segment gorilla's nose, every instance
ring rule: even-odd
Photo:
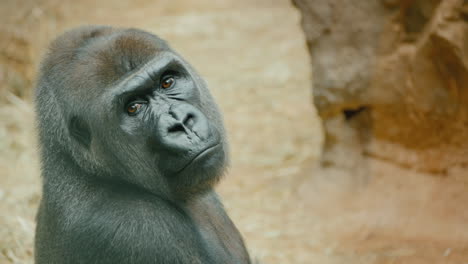
[[[169,110],[166,114],[162,114],[159,119],[157,128],[159,140],[161,141],[162,145],[171,149],[178,149],[180,150],[197,148],[199,143],[207,139],[210,135],[210,130],[209,123],[205,115],[192,105],[181,103],[176,105],[171,106]]]
[[[194,109],[190,109],[190,107],[186,105],[182,105],[184,106],[175,107],[171,107],[171,108],[168,114],[174,118],[174,122],[168,128],[168,133],[176,133],[181,132],[189,134],[192,129],[193,129],[196,122],[200,117],[194,113]]]

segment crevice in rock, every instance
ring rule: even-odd
[[[421,32],[423,32],[429,22],[433,16],[434,11],[440,3],[440,0],[402,0],[400,4],[400,16],[401,22],[406,33],[406,37],[408,41],[415,41]]]
[[[344,116],[347,121],[351,119],[360,113],[368,109],[368,107],[366,106],[359,106],[359,107],[351,109],[343,109],[342,112]]]

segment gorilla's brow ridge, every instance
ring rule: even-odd
[[[116,89],[112,89],[112,97],[114,100],[120,100],[130,94],[146,94],[152,91],[154,87],[159,81],[159,76],[164,73],[167,69],[182,64],[176,57],[169,53],[163,53],[153,59],[128,76],[118,84]]]

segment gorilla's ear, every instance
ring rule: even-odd
[[[71,118],[69,125],[69,129],[70,133],[74,139],[75,139],[85,147],[88,148],[91,142],[91,133],[88,125],[85,121],[80,118],[76,116],[75,116]]]

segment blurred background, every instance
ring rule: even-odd
[[[32,99],[37,67],[50,41],[66,29],[85,24],[107,24],[116,26],[141,28],[163,37],[197,69],[206,80],[224,115],[231,147],[232,164],[228,174],[217,188],[231,217],[243,235],[252,257],[263,263],[468,263],[468,191],[468,156],[466,139],[468,135],[468,59],[467,2],[462,0],[383,0],[379,1],[249,0],[154,0],[93,1],[49,0],[1,0],[0,5],[0,175],[0,263],[33,263],[34,218],[40,197],[40,176]]]

